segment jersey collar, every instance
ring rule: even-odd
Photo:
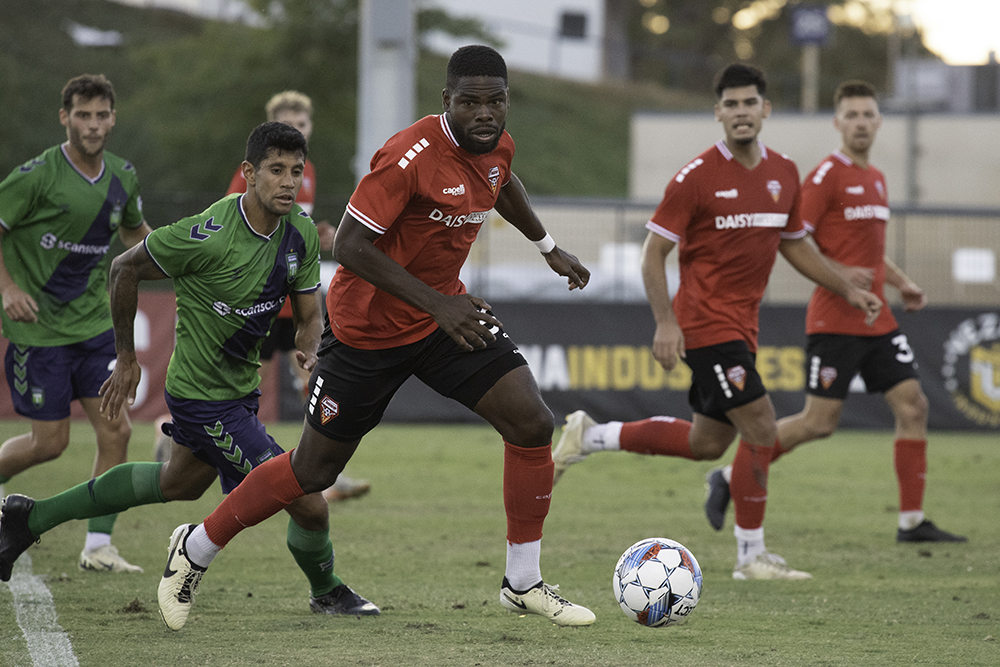
[[[106,164],[102,156],[101,170],[95,178],[91,178],[82,172],[73,161],[68,154],[65,144],[60,144],[60,149],[68,164],[85,180],[92,185],[97,183],[104,175],[106,168]]]
[[[855,164],[851,158],[842,152],[838,149],[831,154],[847,166],[854,166]]]
[[[455,148],[459,148],[460,147],[447,121],[446,114],[443,113],[438,116],[442,130],[448,139]]]
[[[285,216],[280,217],[278,224],[270,235],[263,235],[256,231],[249,222],[243,207],[243,199],[246,194],[240,194],[237,199],[238,204],[238,208],[241,218],[249,231],[259,238],[266,241],[270,241],[278,230],[281,229]]]
[[[731,161],[733,159],[733,155],[723,139],[721,139],[716,142],[716,147],[727,161]],[[761,159],[764,160],[768,159],[768,152],[766,147],[758,137],[757,141],[761,154]]]

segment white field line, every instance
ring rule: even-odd
[[[27,553],[23,553],[15,564],[11,579],[8,585],[13,596],[17,620],[25,636],[33,667],[78,667],[78,662],[68,637],[58,623],[53,598],[49,590],[39,577],[33,575],[31,558]]]

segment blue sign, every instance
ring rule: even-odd
[[[808,45],[824,45],[829,37],[830,25],[825,7],[798,7],[793,10],[791,24],[791,38],[794,43],[801,46]]]

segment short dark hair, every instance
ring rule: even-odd
[[[480,45],[468,45],[460,48],[454,52],[449,61],[447,68],[446,88],[453,90],[459,78],[481,76],[502,78],[506,86],[508,79],[507,68],[503,57],[494,49],[488,46]]]
[[[72,109],[75,95],[79,95],[84,100],[90,100],[96,98],[101,98],[109,100],[113,111],[115,103],[115,93],[114,88],[110,80],[102,74],[83,74],[70,79],[62,91],[62,106],[67,112]]]
[[[764,73],[753,66],[741,63],[734,63],[729,65],[717,74],[714,85],[715,94],[717,99],[721,99],[723,90],[730,88],[754,85],[761,96],[765,97],[767,84]]]
[[[267,156],[270,149],[276,149],[293,153],[301,151],[303,159],[308,155],[307,141],[300,131],[289,125],[280,122],[268,121],[257,126],[251,133],[247,141],[245,160],[253,165],[255,170],[259,168],[262,162]]]
[[[857,97],[864,98],[871,98],[877,101],[877,94],[874,86],[867,82],[862,80],[849,80],[840,84],[836,90],[833,97],[835,109],[838,106],[840,101],[845,98],[853,98]]]

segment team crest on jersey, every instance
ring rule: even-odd
[[[836,379],[837,377],[837,370],[833,367],[826,366],[821,368],[819,372],[819,378],[824,390],[828,390]]]
[[[298,260],[297,253],[293,252],[289,252],[286,256],[287,276],[288,283],[294,282],[293,281],[296,276],[299,264]]]
[[[490,184],[491,192],[495,195],[500,175],[499,167],[495,166],[490,169],[488,176],[488,179]]]
[[[885,189],[882,181],[875,181],[875,188],[877,192],[881,198],[885,199],[886,195],[885,194]]]
[[[776,204],[779,200],[782,188],[781,183],[776,180],[769,180],[766,185],[767,190]]]
[[[321,408],[321,424],[326,425],[329,421],[338,416],[339,412],[339,407],[338,403],[328,396],[324,395],[320,402]]]
[[[743,366],[741,364],[727,369],[726,376],[730,383],[736,387],[740,391],[744,390],[747,374]]]
[[[113,208],[109,218],[109,225],[112,231],[113,230],[117,229],[121,223],[123,207],[121,203],[116,203]]]

